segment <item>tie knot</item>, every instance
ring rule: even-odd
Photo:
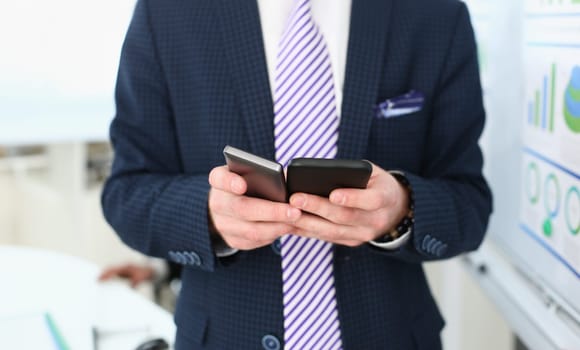
[[[295,7],[306,6],[308,6],[308,8],[311,4],[311,0],[295,0]]]
[[[294,17],[298,14],[309,13],[311,12],[311,0],[295,0],[295,2],[293,10],[290,17]]]
[[[294,7],[291,12],[286,25],[286,29],[282,37],[281,43],[283,42],[290,32],[303,28],[304,23],[308,23],[313,24],[311,9],[311,0],[295,0]]]

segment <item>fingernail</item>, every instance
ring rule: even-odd
[[[302,195],[295,195],[297,196],[293,196],[291,200],[291,205],[292,205],[296,207],[303,208],[306,200],[304,199],[306,198]]]
[[[345,196],[340,193],[333,192],[330,197],[330,201],[335,204],[343,205],[345,201]]]
[[[296,221],[299,217],[301,213],[302,212],[298,209],[294,208],[289,208],[287,211],[287,216],[290,221]]]
[[[233,179],[231,182],[231,190],[235,192],[240,192],[242,189],[242,184],[237,179]]]

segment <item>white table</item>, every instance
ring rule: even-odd
[[[42,315],[47,312],[52,316],[70,349],[81,350],[133,349],[140,343],[150,338],[162,337],[172,344],[175,331],[172,315],[137,293],[119,283],[98,283],[97,279],[100,269],[95,265],[79,258],[43,250],[21,247],[9,246],[0,248],[0,323],[32,315]],[[38,338],[41,334],[34,334],[34,328],[16,335],[24,340]],[[55,349],[54,344],[47,344],[45,349]],[[95,330],[98,336],[94,338]],[[15,336],[3,334],[6,337]]]

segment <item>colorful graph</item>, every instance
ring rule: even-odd
[[[566,220],[567,226],[570,231],[573,235],[579,235],[580,231],[580,192],[576,186],[569,188],[566,196],[565,205]]]
[[[580,0],[527,0],[527,14],[541,15],[560,14],[568,14],[576,12],[580,9]]]
[[[528,199],[531,204],[537,204],[540,194],[540,173],[536,162],[531,162],[528,164],[525,181],[527,190]]]
[[[555,235],[562,234],[566,228],[574,236],[580,236],[580,192],[577,185],[577,181],[580,177],[577,173],[530,149],[524,151],[532,158],[527,158],[524,181],[525,193],[527,200],[523,202],[527,212],[526,216],[530,216],[528,226],[537,229],[547,240],[552,239]]]
[[[566,124],[571,131],[575,133],[580,133],[580,66],[575,66],[572,71],[572,75],[569,83],[566,89],[565,95],[564,108],[564,113]]]
[[[554,173],[550,173],[547,177],[544,184],[544,204],[546,212],[548,216],[544,221],[542,226],[544,234],[548,237],[552,236],[554,228],[553,227],[553,220],[559,214],[560,208],[561,193],[560,188],[560,184],[558,179]]]
[[[533,100],[528,102],[528,124],[540,128],[549,132],[554,132],[554,126],[555,102],[556,78],[556,64],[552,64],[550,75],[544,75],[541,88],[534,91]]]

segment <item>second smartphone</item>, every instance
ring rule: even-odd
[[[362,160],[325,159],[315,158],[296,158],[291,161],[287,170],[287,189],[289,195],[300,192],[313,194],[324,197],[328,197],[333,190],[340,188],[357,188],[362,189],[366,188],[372,172],[372,166],[370,162]]]

